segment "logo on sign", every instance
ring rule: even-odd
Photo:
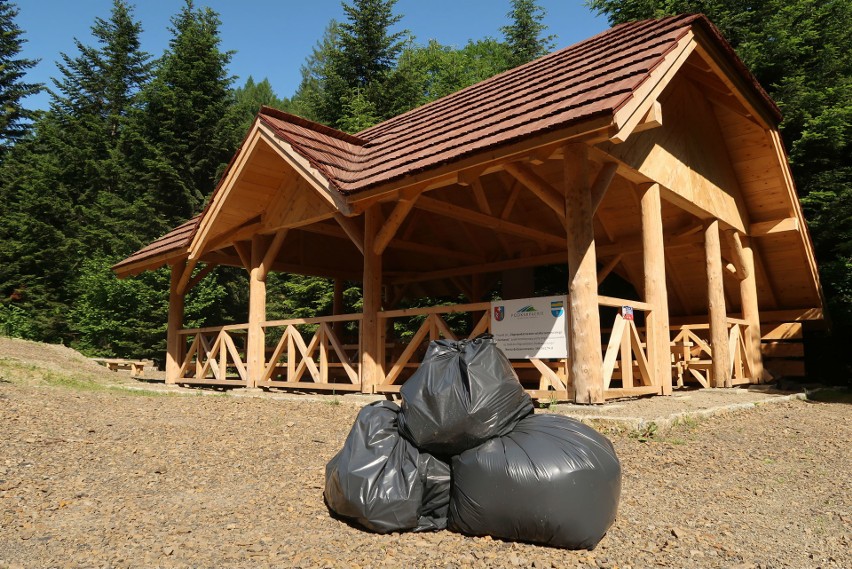
[[[621,313],[624,320],[633,321],[634,319],[634,312],[633,307],[629,306],[622,306],[622,310]]]
[[[500,322],[504,320],[505,314],[505,307],[501,305],[502,306],[495,306],[494,309],[494,317],[496,321]]]
[[[551,312],[554,317],[558,317],[562,315],[564,310],[563,301],[551,301]]]

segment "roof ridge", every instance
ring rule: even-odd
[[[258,116],[265,115],[297,125],[357,146],[364,146],[368,141],[361,137],[344,132],[314,121],[264,105],[258,113]]]

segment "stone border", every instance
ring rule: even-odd
[[[690,418],[702,419],[725,414],[753,409],[759,406],[773,403],[786,402],[794,400],[804,400],[808,399],[808,393],[793,393],[795,394],[776,396],[756,401],[741,403],[736,403],[704,409],[677,412],[669,415],[649,419],[640,417],[616,417],[604,415],[580,415],[567,412],[557,412],[560,414],[571,417],[591,426],[607,428],[622,431],[630,431],[643,432],[654,424],[658,433],[666,431],[679,424],[683,419]]]

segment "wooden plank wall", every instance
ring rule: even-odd
[[[783,377],[803,378],[806,374],[803,335],[803,325],[799,322],[792,323],[764,323],[761,327],[762,340],[761,345],[761,350],[764,360],[764,367],[777,379]]]

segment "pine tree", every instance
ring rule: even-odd
[[[18,14],[18,10],[15,4],[6,0],[0,0],[0,110],[0,159],[8,148],[23,137],[29,130],[30,122],[35,116],[34,112],[23,107],[23,99],[42,91],[43,85],[36,83],[28,83],[23,81],[26,71],[38,64],[37,60],[18,57],[26,40],[22,37],[24,33],[14,21]]]
[[[294,99],[294,109],[310,118],[337,128],[358,128],[393,116],[400,106],[395,99],[397,94],[390,80],[399,55],[404,47],[407,31],[391,32],[390,28],[401,20],[401,16],[393,14],[393,9],[397,0],[353,0],[352,4],[343,4],[346,20],[341,23],[331,22],[324,35],[303,68],[303,81]]]
[[[514,67],[533,60],[547,54],[553,49],[555,36],[551,35],[542,37],[542,33],[548,28],[542,21],[546,12],[533,0],[511,0],[511,11],[506,15],[511,19],[512,23],[501,28],[512,55],[510,67]]]
[[[233,79],[226,70],[233,53],[220,51],[219,18],[210,8],[196,9],[192,0],[187,0],[186,4],[172,20],[172,39],[155,72],[155,77],[142,93],[142,108],[134,113],[133,124],[123,142],[129,161],[128,173],[147,194],[147,200],[161,224],[154,224],[153,230],[160,233],[184,221],[199,212],[215,185],[219,174],[231,156],[244,132],[238,132],[236,116],[229,111],[234,101],[231,86]]]
[[[231,110],[236,116],[234,123],[239,132],[247,132],[262,105],[287,111],[291,103],[286,99],[278,98],[267,78],[256,83],[250,75],[244,85],[234,91],[234,103]]]

